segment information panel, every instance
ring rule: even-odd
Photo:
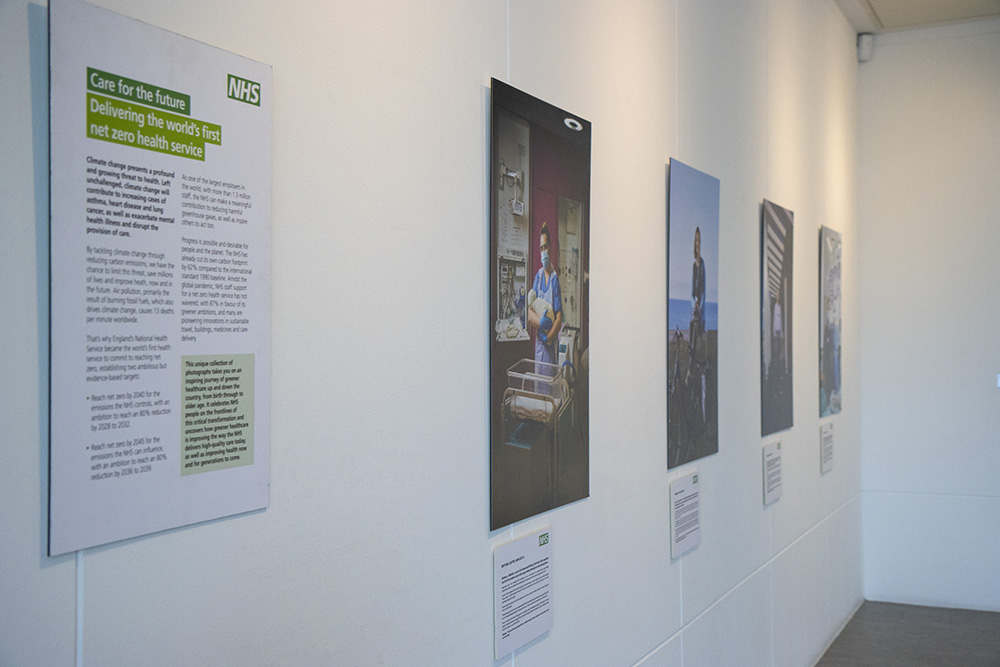
[[[699,476],[695,470],[683,476],[675,479],[670,484],[671,554],[671,558],[676,558],[696,547],[700,542],[700,489],[698,485]]]
[[[268,506],[269,484],[271,128],[271,67],[76,0],[50,1],[51,336],[49,554],[54,555]]]
[[[832,471],[834,459],[834,434],[833,421],[824,423],[820,425],[821,464],[821,474],[825,474]]]
[[[763,499],[764,505],[768,505],[781,498],[782,492],[781,451],[781,442],[774,442],[763,446],[762,453]]]
[[[552,555],[551,531],[547,528],[540,531],[500,546],[494,550],[495,659],[500,658],[523,646],[553,628],[551,577]]]

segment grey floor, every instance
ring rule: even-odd
[[[819,667],[1000,667],[1000,613],[927,607],[875,602],[865,602],[818,663]]]

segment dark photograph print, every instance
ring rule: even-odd
[[[667,219],[668,297],[668,468],[672,468],[718,452],[717,403],[718,298],[718,262],[720,181],[672,158],[669,165]]]
[[[789,428],[793,425],[792,338],[793,212],[764,199],[762,210],[761,242],[761,435],[765,436]]]
[[[491,206],[489,335],[490,339],[490,530],[496,529],[589,496],[589,216],[591,124],[587,121],[494,79],[491,84]]]

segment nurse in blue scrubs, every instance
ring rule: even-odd
[[[535,340],[534,361],[556,364],[558,359],[556,350],[559,330],[562,323],[562,306],[559,279],[550,257],[550,235],[547,223],[543,223],[540,234],[540,251],[541,267],[536,274],[532,288],[534,289],[538,298],[542,298],[550,303],[555,314],[553,321],[546,316],[540,318],[532,308],[528,308],[529,324],[537,329]]]

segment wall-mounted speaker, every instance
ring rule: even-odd
[[[857,37],[857,58],[859,63],[866,62],[872,58],[874,35],[871,33],[859,33]]]

